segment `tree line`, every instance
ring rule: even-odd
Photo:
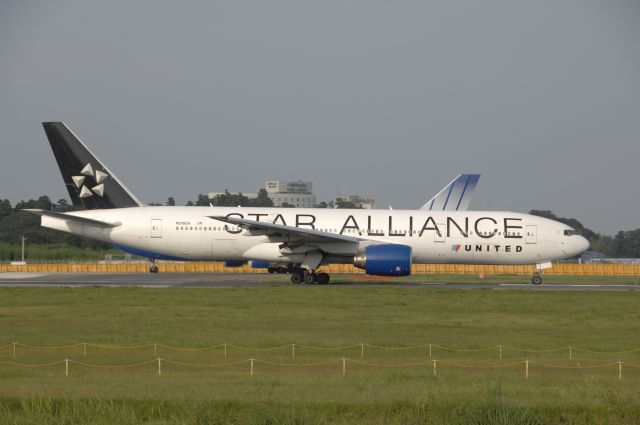
[[[19,211],[30,208],[61,212],[73,211],[73,207],[65,198],[53,203],[47,195],[38,198],[19,202],[13,207],[8,199],[0,200],[0,261],[14,260],[20,257],[20,238],[25,235],[29,246],[38,245],[58,246],[58,251],[49,249],[48,259],[78,258],[80,250],[88,250],[94,252],[88,255],[99,256],[111,251],[112,247],[108,244],[40,227],[40,217]],[[549,210],[531,210],[531,214],[559,221],[569,225],[591,242],[591,250],[597,251],[608,257],[617,257],[636,258],[640,257],[640,229],[617,232],[614,236],[603,235],[583,226],[579,219],[559,217]],[[232,193],[227,190],[211,199],[207,195],[199,194],[196,200],[187,202],[186,206],[214,206],[273,207],[273,202],[262,188],[254,199],[239,193]],[[317,208],[356,208],[355,204],[338,200],[334,202],[322,202],[316,205]],[[154,203],[149,205],[176,205],[175,199],[170,196],[164,204]],[[282,207],[293,207],[293,205],[282,205]],[[66,250],[67,254],[60,254]]]
[[[220,206],[235,207],[239,206],[244,207],[274,207],[273,201],[269,198],[268,192],[263,188],[258,191],[256,198],[246,196],[241,193],[232,193],[225,189],[224,193],[215,196],[211,198],[204,194],[198,194],[196,201],[189,201],[184,205],[189,206]],[[323,201],[314,205],[314,208],[329,208],[358,209],[362,207],[352,202],[338,198],[334,201],[327,202]],[[148,204],[154,206],[162,206],[160,205],[172,206],[176,205],[175,199],[170,196],[164,204],[155,202]],[[279,207],[288,208],[293,208],[296,206],[285,202]]]

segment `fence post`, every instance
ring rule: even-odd
[[[342,369],[343,377],[346,376],[346,358],[344,357],[342,357]]]
[[[361,358],[365,357],[364,356],[364,343],[361,343]]]
[[[254,360],[255,360],[254,358],[250,358],[250,376],[253,376],[254,374]]]
[[[228,344],[224,343],[224,357],[227,358],[227,345]]]
[[[430,342],[429,347],[429,358],[432,358],[432,345]]]
[[[569,360],[572,360],[572,346],[569,346]]]
[[[292,350],[292,359],[295,358],[295,343],[293,344],[291,344]]]
[[[435,360],[432,360],[433,364],[433,375],[436,376],[437,374],[437,369],[436,371],[437,365],[437,360],[433,359]]]
[[[69,371],[69,361],[66,357],[65,359],[65,377],[68,377]]]
[[[528,379],[529,373],[529,362],[528,357],[525,361],[525,379]]]
[[[618,361],[618,374],[619,380],[622,380],[622,361]]]
[[[161,376],[161,358],[159,357],[157,358],[158,372],[158,376]]]
[[[499,359],[502,360],[502,345],[499,345]]]
[[[16,344],[14,341],[13,346],[13,358],[17,357],[16,356]]]

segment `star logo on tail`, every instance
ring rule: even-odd
[[[109,174],[99,170],[94,170],[91,164],[87,163],[84,168],[80,171],[80,175],[72,176],[72,179],[76,187],[79,191],[79,198],[87,198],[96,195],[103,197],[104,195],[104,182],[110,177]]]

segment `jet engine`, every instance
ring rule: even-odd
[[[376,245],[368,246],[363,253],[354,256],[353,263],[355,267],[366,270],[366,274],[384,276],[407,276],[411,274],[412,256],[412,250],[410,246],[397,244],[385,244],[381,245]]]

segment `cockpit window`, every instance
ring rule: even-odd
[[[577,234],[576,230],[572,229],[567,229],[569,230],[564,230],[564,235],[567,236],[572,236]]]

